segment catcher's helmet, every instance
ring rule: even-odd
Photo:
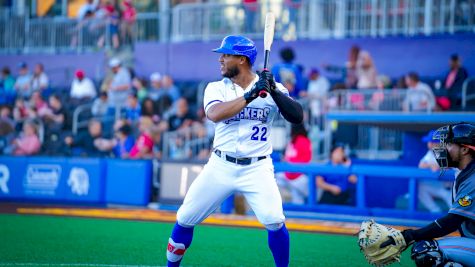
[[[436,132],[433,137],[435,139],[439,139],[443,143],[453,143],[466,146],[475,151],[475,125],[467,123],[462,122],[457,124],[449,125],[439,128]]]
[[[444,126],[440,128],[434,133],[433,138],[440,141],[439,145],[433,148],[434,155],[439,165],[442,169],[449,167],[455,167],[454,163],[449,154],[447,148],[447,143],[453,143],[467,147],[470,149],[475,151],[475,126],[471,124],[462,122],[462,123]]]
[[[247,57],[249,60],[251,65],[253,65],[256,59],[257,54],[257,50],[255,45],[253,41],[245,37],[238,35],[229,35],[224,38],[219,48],[213,49],[213,53],[214,52],[232,55],[238,55]]]

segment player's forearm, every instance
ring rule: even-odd
[[[216,104],[209,108],[207,115],[208,119],[209,119],[215,123],[232,117],[239,113],[247,104],[243,96],[228,102],[223,102]]]
[[[288,121],[292,123],[297,124],[301,123],[303,120],[303,110],[300,104],[296,101],[289,97],[285,95],[281,92],[277,90],[273,90],[275,91],[271,91],[271,95],[279,109],[280,112],[284,118]]]
[[[445,216],[436,220],[432,223],[422,228],[416,230],[410,229],[403,231],[403,234],[407,244],[413,241],[428,240],[444,236],[450,234],[458,229],[465,219],[464,217],[459,215],[453,214],[449,214]]]

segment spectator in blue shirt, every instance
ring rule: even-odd
[[[132,131],[132,129],[130,125],[129,124],[125,124],[119,128],[116,132],[116,141],[117,141],[114,147],[113,148],[113,153],[116,158],[128,158],[129,153],[134,145],[135,145],[135,140],[133,136],[131,135]]]
[[[317,176],[316,180],[317,188],[323,190],[319,203],[324,204],[353,205],[354,205],[355,185],[358,178],[354,175],[347,176],[335,174],[331,175],[326,175],[322,176]],[[349,167],[351,164],[351,160],[345,155],[344,145],[338,144],[333,147],[331,152],[329,165],[337,167],[338,166]]]
[[[138,99],[137,94],[134,93],[130,93],[127,99],[127,105],[125,108],[125,119],[132,123],[137,122],[141,115],[141,107],[138,101]]]
[[[280,55],[283,62],[276,64],[272,67],[272,72],[277,82],[284,83],[290,83],[294,85],[293,90],[289,90],[289,94],[293,97],[298,97],[300,91],[303,87],[303,80],[301,68],[297,64],[293,63],[295,58],[295,54],[292,48],[287,47],[280,50]]]

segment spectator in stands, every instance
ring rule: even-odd
[[[290,135],[291,139],[286,148],[285,151],[284,161],[291,163],[307,163],[311,161],[312,155],[312,145],[310,140],[307,136],[307,131],[303,124],[292,124]],[[283,190],[289,190],[291,195],[291,202],[294,204],[304,204],[308,194],[308,178],[306,174],[300,173],[293,173],[287,172],[276,176],[279,187]]]
[[[358,59],[356,63],[356,67],[357,87],[359,89],[376,89],[378,85],[377,75],[377,71],[373,60],[371,56],[368,51],[360,51],[358,55]]]
[[[0,120],[8,125],[8,128],[10,128],[14,129],[15,123],[15,122],[12,115],[12,111],[10,107],[5,105],[0,107]],[[2,129],[0,129],[0,130],[4,130]],[[4,125],[3,123],[2,125]]]
[[[299,93],[302,88],[303,80],[301,71],[298,65],[294,63],[295,55],[293,49],[289,47],[286,47],[280,50],[280,56],[283,62],[276,64],[272,67],[272,72],[277,82],[283,83],[285,81],[289,82],[293,84],[295,89],[291,93],[289,89],[290,95],[294,97],[298,97]]]
[[[34,91],[31,96],[29,103],[29,105],[34,113],[30,114],[36,118],[37,116],[42,117],[46,114],[50,112],[47,102],[44,100],[40,91]]]
[[[423,180],[418,183],[418,198],[420,202],[424,208],[431,212],[441,212],[444,210],[437,204],[436,199],[441,199],[447,206],[443,209],[448,209],[452,205],[451,196],[451,190],[444,186],[443,182],[435,180]],[[419,168],[428,169],[432,170],[434,172],[438,172],[440,168],[435,158],[434,153],[432,149],[439,144],[440,140],[438,139],[433,139],[434,131],[430,131],[427,135],[422,138],[423,142],[427,143],[428,151],[420,161],[418,166]]]
[[[75,78],[72,83],[70,91],[71,105],[75,106],[86,103],[95,98],[97,94],[95,86],[91,79],[85,76],[85,72],[79,68],[75,73]]]
[[[91,113],[96,117],[100,117],[106,115],[108,111],[109,105],[108,100],[108,96],[107,92],[101,92],[99,95],[99,97],[95,99],[91,108]]]
[[[449,63],[449,71],[446,76],[444,80],[444,89],[446,89],[446,92],[444,92],[444,96],[437,97],[437,103],[443,110],[452,109],[456,110],[460,108],[461,105],[462,89],[464,81],[468,78],[468,73],[466,69],[461,65],[461,59],[457,54],[453,54],[450,58]],[[444,105],[443,97],[448,98],[449,102]]]
[[[70,43],[71,47],[77,47],[79,43],[79,40],[81,40],[81,46],[92,46],[96,39],[101,33],[100,32],[103,27],[100,20],[95,18],[96,12],[88,10],[80,20],[71,33],[72,35]]]
[[[0,154],[3,154],[4,149],[9,145],[14,138],[15,136],[15,128],[16,124],[12,117],[10,107],[6,106],[2,106],[0,109]]]
[[[162,88],[162,79],[161,75],[157,72],[151,74],[150,79],[151,87],[149,91],[149,98],[151,98],[156,104],[156,110],[159,116],[162,117],[164,113],[170,109],[172,105],[173,101],[172,98],[167,91]]]
[[[138,121],[141,115],[141,107],[138,101],[137,95],[134,93],[130,93],[127,99],[127,105],[125,108],[125,117],[129,122],[133,124]]]
[[[357,88],[358,79],[356,71],[359,54],[361,50],[359,46],[355,45],[353,45],[350,49],[348,56],[348,60],[345,65],[345,84],[347,88],[348,89],[352,89]]]
[[[112,79],[106,88],[108,95],[109,106],[111,109],[112,115],[116,108],[122,108],[126,103],[128,95],[131,93],[131,77],[129,72],[126,68],[122,66],[122,62],[117,58],[113,58],[109,61],[109,65],[113,74]]]
[[[360,51],[361,51],[360,47],[354,44],[350,49],[348,55],[348,60],[343,67],[341,66],[325,64],[324,65],[326,71],[338,74],[340,74],[344,80],[344,82],[346,89],[353,89],[357,88],[357,81],[358,83],[356,72],[357,63]]]
[[[244,31],[247,33],[254,33],[256,30],[256,18],[258,14],[259,7],[258,0],[242,0],[242,3],[245,14],[245,27]]]
[[[320,70],[313,68],[310,72],[309,76],[309,80],[307,92],[302,91],[300,96],[307,96],[310,102],[310,107],[312,114],[312,120],[316,122],[322,122],[321,117],[323,114],[325,106],[325,100],[330,89],[330,83],[327,78],[320,74]]]
[[[114,49],[118,49],[120,44],[119,41],[119,30],[120,16],[119,9],[117,9],[113,1],[107,0],[100,6],[100,13],[98,10],[98,17],[104,19],[106,23],[106,27],[108,27],[107,31],[112,38],[112,45]],[[102,35],[98,41],[98,47],[103,48],[105,41],[105,35]]]
[[[126,44],[133,44],[134,36],[134,28],[136,21],[136,11],[134,6],[133,5],[132,0],[123,0],[122,2],[122,6],[123,12],[122,10],[121,25],[121,33],[122,41]]]
[[[131,159],[136,159],[153,158],[153,152],[154,140],[152,136],[153,130],[154,125],[152,120],[150,117],[142,116],[139,122],[139,127],[140,135],[136,141],[135,144],[131,150],[129,155]]]
[[[45,127],[44,142],[43,149],[42,153],[48,155],[65,155],[69,154],[68,148],[64,146],[63,140],[66,135],[70,133],[72,125],[71,121],[71,117],[67,109],[63,105],[61,100],[58,95],[52,94],[49,98],[49,108],[45,111],[42,117]]]
[[[132,85],[133,89],[136,93],[138,98],[139,103],[141,103],[145,100],[144,99],[148,97],[148,90],[146,84],[146,80],[141,78],[135,77],[132,81]]]
[[[156,103],[151,99],[147,97],[144,100],[142,103],[141,108],[141,115],[143,116],[147,116],[151,118],[155,124],[160,122],[160,117],[157,110]]]
[[[0,89],[1,95],[5,96],[4,97],[4,103],[8,105],[12,105],[13,104],[16,97],[16,92],[14,87],[15,83],[15,79],[11,74],[10,68],[5,66],[2,70],[1,74],[0,85]]]
[[[330,175],[328,174],[323,176],[317,176],[316,179],[317,188],[323,190],[319,203],[326,204],[354,205],[355,185],[357,181],[357,177],[354,175],[347,176],[337,175]],[[330,165],[334,166],[351,167],[351,160],[346,156],[344,144],[336,144],[331,151],[330,160]]]
[[[85,17],[87,13],[93,13],[96,11],[97,7],[98,1],[92,0],[87,0],[80,8],[77,14],[77,19],[79,20],[83,20]]]
[[[176,106],[176,113],[170,116],[168,120],[167,128],[170,132],[171,131],[181,130],[189,127],[196,119],[193,113],[191,113],[189,109],[188,102],[185,98],[181,98],[177,101]]]
[[[34,68],[33,75],[31,82],[31,90],[36,91],[42,91],[48,89],[49,84],[49,80],[48,77],[44,71],[44,65],[41,63],[37,63]]]
[[[73,152],[73,155],[87,156],[92,157],[103,156],[106,154],[98,149],[99,143],[103,140],[103,135],[102,126],[101,122],[95,119],[91,119],[88,124],[88,132],[80,132],[74,137],[69,136],[64,139],[66,145],[73,148],[76,148],[77,150]]]
[[[150,88],[149,92],[148,97],[154,101],[156,101],[162,96],[166,94],[167,93],[163,90],[161,90],[161,74],[157,72],[155,72],[150,75]]]
[[[284,36],[286,40],[292,39],[296,39],[297,26],[298,19],[297,14],[298,16],[298,12],[302,5],[302,0],[284,0],[283,5],[284,3],[284,10],[288,10],[288,21],[283,26],[283,32],[287,32],[287,36]]]
[[[70,116],[65,108],[62,103],[58,95],[52,94],[49,98],[49,107],[45,113],[42,118],[46,126],[47,131],[47,135],[54,132],[58,133],[64,130],[70,130],[72,125],[71,124]]]
[[[29,99],[32,93],[31,83],[32,77],[29,71],[27,64],[23,62],[19,64],[19,74],[15,83],[14,87],[17,91],[17,95],[26,99]]]
[[[18,122],[27,119],[31,119],[35,118],[35,113],[30,107],[28,102],[26,102],[23,98],[19,97],[15,100],[14,110],[13,108],[13,114],[14,120]]]
[[[175,85],[173,80],[170,75],[164,75],[162,78],[161,83],[161,87],[171,98],[173,103],[175,103],[181,96],[181,94],[177,86]]]
[[[18,138],[14,139],[11,149],[13,150],[13,155],[33,155],[38,153],[41,147],[41,143],[37,133],[37,127],[35,123],[31,121],[27,121],[23,123],[23,130],[20,134]]]
[[[433,110],[435,106],[435,97],[433,93],[431,88],[426,84],[420,81],[418,73],[413,72],[409,72],[406,76],[405,80],[408,87],[406,98],[403,102],[403,110],[408,111],[422,111]]]
[[[132,129],[130,125],[128,124],[124,124],[116,130],[115,134],[116,140],[115,146],[113,148],[113,153],[116,158],[128,158],[131,151],[135,144],[135,140],[133,136],[132,135]]]

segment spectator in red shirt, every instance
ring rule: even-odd
[[[152,158],[154,152],[152,151],[154,143],[152,135],[153,128],[154,126],[153,122],[151,118],[147,116],[141,116],[139,123],[139,127],[140,135],[136,141],[130,152],[129,156],[133,159],[137,159]]]
[[[291,139],[286,148],[284,158],[285,161],[291,163],[307,163],[311,161],[312,155],[312,145],[310,140],[307,136],[307,132],[303,124],[292,124],[291,133]],[[290,191],[291,197],[291,202],[295,204],[304,204],[308,194],[308,176],[302,173],[291,173],[287,172],[283,175],[281,174],[277,175],[278,183],[281,189]]]
[[[134,33],[133,29],[136,21],[136,10],[132,3],[132,0],[125,0],[122,2],[122,6],[123,12],[122,10],[121,31],[122,39],[125,44],[132,44],[133,42],[134,35],[132,34]]]
[[[245,29],[244,29],[246,33],[254,33],[256,30],[256,16],[258,12],[259,7],[258,0],[243,0],[242,2],[245,13]]]

